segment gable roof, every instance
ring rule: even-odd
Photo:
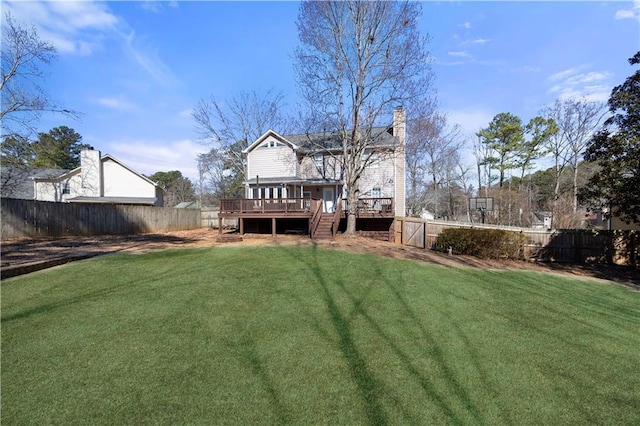
[[[242,151],[246,154],[253,150],[266,140],[270,136],[278,140],[291,146],[294,151],[299,151],[303,153],[310,153],[320,151],[333,151],[342,149],[342,134],[339,132],[327,132],[305,133],[287,135],[283,136],[270,129],[262,135],[255,141]],[[391,147],[395,146],[397,142],[393,135],[393,126],[385,127],[374,127],[370,130],[373,137],[372,146],[379,147]]]
[[[109,154],[105,154],[101,159],[103,162],[105,159],[109,159],[115,162],[121,166],[139,177],[151,184],[164,191],[158,184],[140,173],[136,171],[121,161]]]
[[[105,161],[110,160],[114,162],[147,182],[164,191],[159,185],[140,173],[136,171],[121,161],[109,154],[101,155],[100,161],[104,163]],[[71,170],[58,170],[63,173],[56,174],[58,175],[38,176],[34,177],[34,180],[39,181],[53,181],[62,180],[72,176],[80,172],[83,166],[81,166]]]
[[[323,150],[332,151],[342,149],[342,134],[339,132],[320,132],[316,133],[310,133],[287,135],[286,138],[299,146],[301,151],[306,153]],[[377,147],[393,147],[396,143],[393,133],[392,127],[375,127],[371,129],[373,140],[371,145]]]
[[[57,169],[43,168],[3,166],[0,170],[2,185],[2,197],[22,199],[34,199],[34,185],[33,181],[36,179],[49,179],[68,172],[66,169]]]
[[[246,154],[254,149],[267,139],[270,136],[278,140],[291,146],[293,150],[296,150],[300,147],[288,139],[280,135],[276,132],[270,129],[267,131],[242,151],[245,155]]]

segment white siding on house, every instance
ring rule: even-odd
[[[81,158],[81,191],[78,195],[92,197],[98,197],[103,196],[102,177],[102,163],[100,153],[99,151],[91,149],[86,149],[81,151],[80,160]]]
[[[62,196],[62,201],[66,201],[67,199],[76,197],[84,195],[82,177],[81,173],[78,171],[68,178],[69,193]]]
[[[57,202],[62,200],[62,191],[61,184],[57,182],[35,182],[34,191],[34,197],[36,200]]]
[[[380,153],[378,163],[373,167],[367,167],[361,176],[360,185],[360,197],[363,198],[373,197],[373,188],[380,188],[380,197],[385,198],[394,198],[394,169],[393,154],[389,153]]]
[[[341,179],[341,165],[338,158],[329,154],[325,154],[323,157],[322,165],[316,164],[314,156],[306,156],[302,158],[299,168],[298,177],[305,179],[324,179],[337,180]]]
[[[82,180],[78,169],[77,171],[70,175],[64,175],[65,177],[58,180],[39,180],[34,183],[34,199],[42,201],[61,202],[79,195],[81,195],[82,188],[81,184]],[[69,189],[69,193],[65,194],[64,191],[65,187]]]
[[[291,146],[272,138],[267,138],[262,144],[248,153],[247,160],[247,178],[252,179],[257,175],[261,178],[290,177],[294,177],[296,170],[296,159],[295,154]],[[276,146],[262,146],[268,144],[275,141]]]
[[[155,187],[152,183],[110,159],[106,159],[103,163],[103,175],[104,197],[147,197],[151,198],[156,197],[156,191]]]
[[[321,196],[321,189],[343,179],[340,156],[333,156],[328,153],[317,153],[297,158],[301,153],[293,150],[299,148],[285,138],[272,131],[268,131],[244,151],[247,155],[247,180],[254,182],[257,176],[261,179],[272,179],[266,182],[260,181],[262,188],[277,188],[278,178],[282,178],[282,186],[287,183],[287,178],[294,177],[309,181],[326,181],[321,184],[317,182],[306,182],[304,191],[311,189],[319,193],[311,196]],[[382,143],[376,147],[381,151],[370,154],[377,157],[375,164],[369,164],[360,177],[359,197],[364,198],[372,198],[377,197],[393,199],[396,216],[405,216],[405,150],[406,114],[402,108],[397,108],[394,112],[392,133],[395,141],[390,144],[388,133],[383,133]],[[247,196],[252,197],[252,191],[247,183]],[[339,189],[340,184],[336,184],[334,188]],[[297,136],[291,140],[298,140]]]
[[[88,197],[99,198],[104,197],[157,198],[156,205],[162,205],[162,191],[152,182],[120,163],[109,156],[101,157],[99,151],[85,150],[81,156],[81,167],[65,174],[57,178],[36,180],[34,185],[35,199],[45,201],[64,202],[77,197]],[[69,190],[65,194],[65,188]]]

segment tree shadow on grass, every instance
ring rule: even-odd
[[[277,416],[279,424],[291,424],[292,422],[290,415],[274,382],[270,377],[267,370],[262,362],[256,349],[256,343],[253,339],[243,338],[238,346],[241,353],[242,360],[247,364],[255,377],[257,377],[266,393],[270,402],[270,405]]]
[[[419,329],[419,339],[413,340],[425,357],[435,361],[438,368],[456,397],[473,417],[476,422],[484,423],[480,410],[475,407],[469,394],[462,384],[458,381],[435,337],[427,329],[423,324],[421,319],[406,300],[398,289],[398,285],[389,281],[384,273],[376,262],[371,262],[371,268],[391,293],[394,297],[396,303],[401,307],[403,314],[411,320],[411,324]],[[402,360],[404,367],[416,380],[425,393],[439,407],[449,420],[455,423],[463,423],[463,419],[458,416],[444,394],[436,389],[435,383],[419,370],[408,354],[395,343],[393,337],[386,333],[374,318],[366,311],[356,304],[354,309],[358,309],[359,313],[388,345],[398,358]],[[429,342],[426,347],[422,342]],[[343,291],[348,292],[344,286]]]
[[[319,285],[334,329],[337,335],[339,343],[339,348],[347,363],[352,377],[363,401],[368,419],[370,424],[387,424],[387,417],[380,400],[378,393],[378,389],[382,388],[382,384],[377,381],[374,375],[369,369],[365,360],[358,348],[351,329],[350,318],[342,313],[330,290],[317,258],[317,246],[312,246],[313,254],[313,263],[308,265]],[[363,300],[354,302],[360,304]]]
[[[15,320],[27,318],[38,315],[45,314],[58,309],[84,302],[98,300],[108,295],[116,293],[122,290],[131,288],[131,284],[120,284],[111,287],[93,291],[74,297],[55,302],[42,304],[35,307],[1,317],[1,322],[10,322]]]
[[[414,378],[424,393],[452,423],[463,423],[464,421],[453,407],[445,391],[439,391],[434,381],[421,371],[409,354],[399,346],[394,337],[386,332],[375,316],[366,310],[366,299],[377,283],[373,281],[357,296],[341,278],[329,283],[319,261],[317,246],[313,245],[311,260],[306,260],[295,250],[289,250],[291,256],[308,267],[312,273],[323,297],[333,328],[338,338],[339,349],[347,363],[364,405],[369,423],[376,424],[386,424],[390,422],[383,406],[383,400],[387,399],[395,403],[395,408],[400,410],[410,423],[414,423],[426,420],[414,416],[403,407],[403,401],[376,376],[367,363],[366,358],[357,345],[357,338],[353,330],[353,321],[359,318],[364,319],[368,326],[384,341],[395,357],[401,361],[402,368]],[[389,281],[376,263],[372,261],[370,265],[375,274],[389,290],[404,314],[419,331],[419,339],[413,339],[425,357],[435,362],[456,398],[472,416],[475,422],[481,423],[486,422],[480,411],[473,403],[471,397],[465,388],[455,377],[454,371],[449,365],[443,352],[436,344],[437,340],[426,328],[419,317],[399,291],[396,284]],[[335,295],[335,288],[346,295],[351,304],[350,312],[341,309]],[[429,342],[429,346],[424,346],[421,342]]]

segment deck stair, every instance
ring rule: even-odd
[[[323,213],[321,217],[317,228],[313,236],[313,239],[321,239],[325,240],[329,239],[333,239],[332,230],[333,223],[334,217],[334,213]]]

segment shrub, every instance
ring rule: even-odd
[[[524,259],[524,245],[527,241],[527,237],[523,234],[518,232],[495,229],[486,229],[446,228],[438,236],[436,240],[436,250],[447,252],[451,247],[451,252],[455,254],[461,254],[474,256],[479,258],[492,259]]]

